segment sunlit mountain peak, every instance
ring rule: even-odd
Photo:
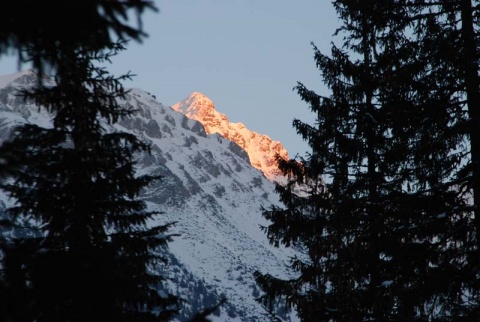
[[[172,106],[173,109],[182,113],[189,118],[199,121],[205,128],[207,134],[218,133],[224,137],[234,142],[247,152],[252,166],[263,172],[265,176],[271,180],[275,180],[279,178],[280,173],[277,166],[276,155],[280,155],[284,159],[288,159],[288,153],[279,141],[272,140],[269,136],[249,130],[243,123],[231,123],[226,115],[217,111],[213,102],[204,94],[197,92],[193,92],[188,97]]]

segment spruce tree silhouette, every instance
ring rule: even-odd
[[[443,29],[438,22],[422,15],[428,6],[439,6],[439,2],[374,1],[338,0],[333,3],[343,24],[337,33],[343,36],[342,47],[333,46],[330,57],[315,48],[315,61],[330,91],[329,95],[319,95],[299,83],[296,90],[316,116],[315,125],[295,120],[293,125],[310,146],[313,152],[303,158],[286,162],[279,160],[283,171],[292,180],[285,186],[278,185],[277,190],[284,207],[271,206],[263,215],[273,223],[264,229],[272,244],[298,247],[305,252],[305,258],[293,258],[291,266],[300,276],[291,280],[283,280],[261,272],[255,274],[257,282],[266,293],[258,299],[269,309],[274,300],[283,299],[296,308],[302,321],[354,321],[373,320],[384,321],[467,320],[475,319],[480,303],[479,290],[477,232],[470,193],[474,192],[475,180],[469,176],[469,188],[462,188],[464,163],[475,148],[473,142],[470,151],[466,145],[468,138],[465,129],[469,116],[455,83],[468,59],[459,64],[449,54],[436,51],[459,44],[450,37],[458,26],[452,23],[459,14],[451,16],[450,29]],[[454,5],[460,5],[458,1],[445,1],[445,6]],[[423,5],[423,12],[412,9]]]

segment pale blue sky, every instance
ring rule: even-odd
[[[112,73],[117,75],[130,70],[137,75],[132,82],[126,82],[125,87],[137,87],[153,93],[164,105],[172,105],[188,96],[193,91],[200,91],[213,100],[218,111],[227,115],[231,122],[241,122],[254,131],[269,135],[272,139],[281,141],[292,156],[296,153],[304,154],[309,149],[291,126],[294,117],[313,123],[314,115],[308,111],[308,107],[292,89],[298,80],[317,92],[326,92],[313,59],[312,41],[325,53],[329,52],[333,34],[338,25],[338,20],[330,1],[326,0],[155,0],[160,12],[143,15],[145,31],[150,35],[141,44],[131,43],[126,51],[119,54],[109,68]],[[0,74],[16,72],[16,64],[13,58],[0,57]]]

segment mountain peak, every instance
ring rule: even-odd
[[[200,100],[207,100],[211,102],[211,100],[204,94],[200,92],[195,92],[197,91],[193,92],[189,95],[189,98]]]
[[[13,73],[5,75],[0,76],[0,89],[5,87],[14,82],[18,79],[26,75],[35,75],[34,71],[30,69],[20,71]]]
[[[212,100],[202,93],[198,92],[192,92],[187,98],[180,102],[174,105],[174,109],[184,114],[190,118],[194,118],[193,116],[199,113],[207,113],[215,111],[215,106]]]
[[[119,103],[136,112],[114,124],[101,123],[107,133],[115,131],[137,135],[142,141],[151,144],[150,153],[139,153],[136,157],[136,174],[160,176],[166,180],[157,180],[143,190],[141,198],[146,202],[149,211],[163,214],[158,218],[153,218],[146,223],[151,227],[170,222],[176,222],[169,232],[176,237],[169,244],[168,265],[164,272],[168,277],[165,286],[186,300],[177,320],[182,321],[202,307],[209,307],[219,302],[221,293],[229,299],[211,319],[217,322],[261,322],[269,320],[266,311],[255,299],[258,288],[253,278],[253,272],[262,270],[284,279],[293,278],[287,264],[297,254],[293,248],[278,248],[271,245],[260,227],[268,225],[259,208],[278,203],[278,197],[274,192],[274,184],[251,166],[238,146],[218,135],[207,135],[199,122],[190,120],[184,115],[162,105],[150,94],[139,89],[132,89]],[[37,79],[28,75],[21,75],[8,83],[5,88],[0,88],[0,145],[7,140],[18,125],[30,123],[49,128],[52,124],[52,114],[30,102],[26,104],[22,97],[15,95],[19,89],[35,86]],[[14,206],[15,199],[7,197],[4,191],[0,191],[0,214],[4,213],[6,207]]]
[[[250,130],[242,123],[231,123],[225,114],[220,113],[215,110],[215,105],[208,97],[201,93],[197,92],[193,92],[184,100],[173,105],[172,108],[177,111],[182,113],[189,118],[199,121],[205,128],[206,134],[218,133],[224,137],[234,142],[247,152],[252,166],[263,172],[265,176],[271,180],[276,179],[280,173],[278,169],[276,158],[277,153],[283,158],[288,160],[288,153],[279,141],[275,141],[266,135],[260,134]]]

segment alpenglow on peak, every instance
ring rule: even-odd
[[[284,159],[288,159],[288,153],[279,141],[272,140],[269,136],[249,130],[243,123],[231,123],[225,114],[219,113],[215,108],[213,101],[203,94],[199,92],[193,92],[188,97],[172,106],[173,109],[182,113],[189,118],[199,121],[205,128],[207,134],[217,133],[234,142],[247,152],[252,166],[263,172],[265,176],[271,180],[275,180],[281,174],[278,168],[276,157],[277,154]]]

